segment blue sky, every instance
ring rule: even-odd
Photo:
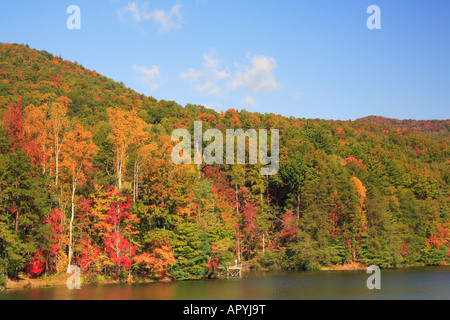
[[[28,44],[33,48],[47,51],[82,65],[117,81],[121,81],[134,90],[157,99],[173,100],[182,105],[189,103],[205,105],[219,111],[231,108],[296,117],[347,120],[372,115],[377,115],[401,119],[448,119],[450,107],[450,0],[421,1],[413,0],[313,0],[258,0],[101,0],[95,1],[73,0],[19,0],[3,2],[0,6],[0,42]],[[79,6],[81,13],[81,30],[69,30],[66,25],[68,7],[73,4]],[[369,5],[377,5],[381,11],[381,30],[369,30],[365,22],[371,15],[366,12]]]

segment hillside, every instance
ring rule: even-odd
[[[363,118],[356,120],[364,123],[368,123],[393,128],[397,130],[403,131],[407,131],[426,134],[443,137],[450,137],[450,119],[442,120],[400,120],[387,118],[379,116],[371,116]]]
[[[228,110],[220,113],[194,105],[181,106],[172,101],[160,101],[142,95],[95,72],[44,51],[38,51],[18,44],[0,44],[0,263],[0,288],[3,277],[16,278],[22,273],[37,278],[43,275],[62,274],[70,264],[80,266],[84,278],[107,277],[113,279],[202,279],[223,276],[224,268],[238,260],[255,269],[286,270],[306,270],[358,264],[363,266],[374,264],[387,268],[417,265],[448,264],[450,241],[449,191],[450,159],[448,121],[412,124],[372,117],[356,121],[332,121],[289,118],[273,114]],[[194,132],[194,121],[203,121],[203,131],[217,127],[223,134],[226,129],[280,129],[280,167],[277,175],[260,176],[261,165],[175,165],[171,160],[173,129],[184,128]]]

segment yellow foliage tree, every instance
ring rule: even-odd
[[[148,133],[144,130],[147,126],[145,122],[137,116],[136,110],[127,111],[117,108],[108,110],[109,121],[111,129],[111,138],[113,143],[114,155],[114,163],[117,180],[117,186],[120,191],[122,188],[123,176],[126,169],[126,163],[128,159],[131,148],[139,148],[145,141],[149,137]]]
[[[70,267],[73,254],[73,224],[75,213],[75,196],[77,188],[85,182],[87,178],[87,174],[92,168],[92,164],[93,158],[97,152],[98,148],[92,141],[92,134],[77,123],[71,132],[67,134],[66,144],[62,154],[62,161],[61,165],[63,172],[63,178],[70,185],[71,193],[71,215],[69,229],[69,244],[68,267]]]
[[[359,200],[359,205],[352,217],[351,229],[353,236],[354,240],[353,249],[353,260],[356,261],[357,252],[363,241],[363,237],[367,230],[367,220],[365,208],[366,196],[367,191],[362,182],[356,177],[352,177],[351,179]]]
[[[57,99],[57,102],[52,103],[49,110],[50,116],[50,124],[51,138],[53,149],[53,156],[55,168],[55,185],[58,186],[59,176],[60,155],[67,136],[70,131],[70,124],[67,115],[68,110],[68,106],[71,101],[66,97],[61,97]]]

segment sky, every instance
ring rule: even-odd
[[[32,48],[47,51],[64,59],[79,63],[138,92],[157,99],[175,101],[183,106],[189,103],[200,105],[219,111],[232,108],[262,113],[272,113],[300,118],[352,120],[371,115],[383,116],[392,118],[425,120],[450,119],[450,0],[341,0],[257,0],[95,0],[26,0],[4,1],[0,3],[0,42],[27,44]],[[66,10],[72,5],[77,5],[81,13],[75,17],[75,12]],[[80,29],[68,28],[78,20]],[[380,11],[367,10],[374,4]],[[368,28],[377,24],[380,28]]]

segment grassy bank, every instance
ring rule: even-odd
[[[6,290],[15,290],[37,288],[46,288],[62,286],[66,286],[70,275],[65,273],[57,275],[45,276],[38,278],[31,278],[25,275],[21,275],[18,280],[14,280],[8,279],[6,285]],[[102,276],[95,276],[87,278],[81,277],[81,285],[100,284],[109,284],[132,283],[151,283],[156,281],[156,280],[140,278],[138,279],[131,277],[127,279],[113,279]],[[166,282],[172,281],[169,279],[162,279],[157,281]]]
[[[323,271],[347,271],[366,270],[368,266],[358,263],[353,262],[351,263],[341,265],[337,265],[329,267],[321,267],[320,270]]]
[[[58,286],[66,285],[66,282],[69,275],[61,274],[60,275],[44,276],[40,278],[34,279],[35,278],[30,278],[24,275],[20,275],[18,280],[14,280],[8,279],[6,285],[7,290],[25,289],[32,288],[44,288]]]

